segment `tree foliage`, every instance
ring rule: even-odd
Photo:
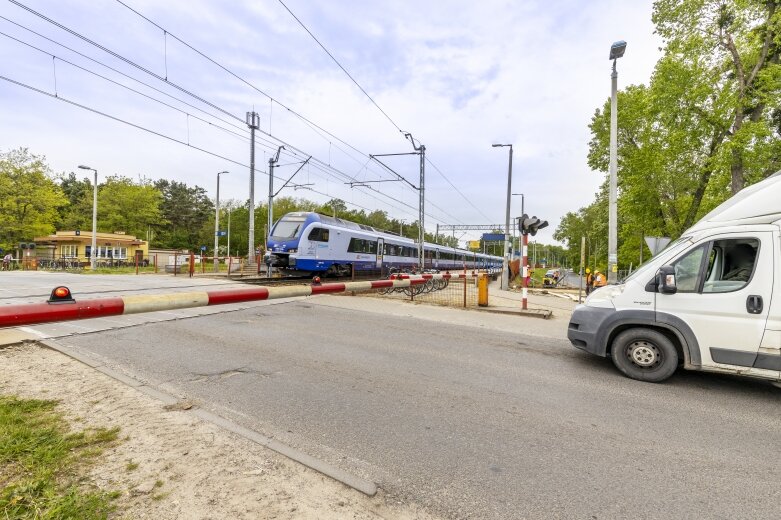
[[[781,21],[781,3],[777,0],[656,0],[652,18],[665,43],[663,55],[656,65],[649,84],[630,86],[618,94],[619,263],[623,269],[649,255],[643,244],[643,235],[677,237],[711,209],[747,185],[758,181],[781,168]],[[556,232],[556,238],[567,242],[574,255],[578,254],[581,236],[607,236],[607,205],[601,192],[591,205],[565,217]],[[591,120],[588,164],[594,171],[608,171],[610,103],[608,99]],[[602,215],[604,206],[604,221],[593,219]]]
[[[0,247],[9,250],[18,246],[18,242],[29,241],[36,237],[53,233],[60,217],[58,209],[67,204],[67,200],[61,189],[54,180],[42,157],[31,154],[27,149],[23,148],[0,154],[0,231]]]

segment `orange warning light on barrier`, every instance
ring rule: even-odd
[[[71,292],[67,287],[63,286],[59,286],[54,288],[47,303],[71,303],[75,302],[72,296]]]

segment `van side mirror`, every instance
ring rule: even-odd
[[[663,294],[675,294],[677,290],[675,269],[672,265],[661,266],[657,274],[657,283],[658,291]]]

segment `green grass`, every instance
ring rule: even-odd
[[[0,396],[0,518],[29,519],[104,519],[114,508],[110,502],[120,495],[116,492],[102,492],[92,489],[83,482],[88,465],[101,455],[103,449],[116,443],[119,429],[92,429],[72,433],[62,414],[56,410],[57,401],[20,399],[13,396]]]

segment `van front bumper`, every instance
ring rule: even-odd
[[[607,345],[604,339],[603,326],[611,317],[615,316],[616,312],[615,308],[591,307],[584,305],[580,305],[575,308],[568,326],[568,338],[575,347],[585,351],[602,357],[606,356]]]

